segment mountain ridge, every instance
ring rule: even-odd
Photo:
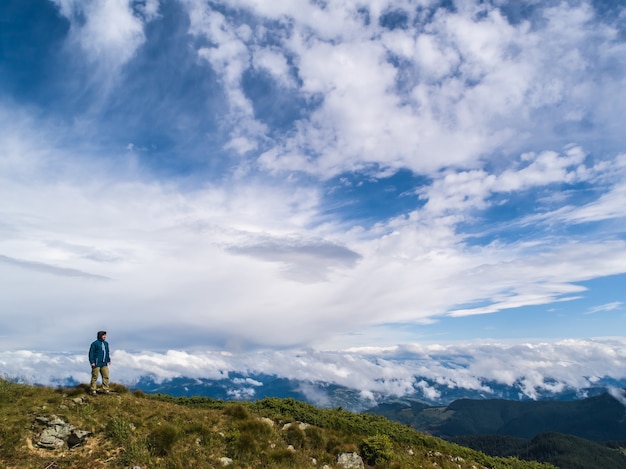
[[[626,410],[620,401],[608,393],[571,401],[513,401],[501,399],[459,399],[446,406],[429,406],[420,402],[397,401],[381,404],[366,411],[409,425],[415,429],[445,438],[482,434],[504,435],[523,438],[531,438],[540,433],[553,432],[567,434],[594,441],[626,440]]]
[[[365,411],[380,403],[398,400],[409,400],[422,402],[429,405],[447,405],[456,400],[465,398],[480,399],[492,399],[496,398],[519,401],[530,401],[555,400],[573,401],[606,393],[609,387],[618,387],[613,380],[608,380],[601,385],[584,389],[564,388],[558,391],[537,392],[534,399],[523,393],[519,383],[509,385],[488,381],[481,382],[481,386],[490,391],[446,386],[429,380],[429,384],[437,393],[426,395],[418,390],[400,397],[379,391],[369,391],[365,394],[363,390],[324,381],[293,379],[270,374],[242,373],[230,372],[226,377],[219,379],[180,377],[168,379],[158,379],[152,376],[144,376],[127,385],[132,389],[138,389],[150,393],[159,392],[176,396],[188,396],[197,395],[221,399],[231,399],[252,400],[266,397],[293,398],[324,407],[342,407],[358,412]],[[77,385],[75,381],[67,385]],[[425,380],[416,376],[416,380]]]

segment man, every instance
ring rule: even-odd
[[[90,390],[92,395],[96,395],[98,375],[100,374],[102,378],[102,391],[105,393],[109,393],[109,371],[108,367],[110,364],[109,345],[106,339],[106,331],[99,331],[97,334],[97,340],[92,343],[89,350],[89,361],[92,369],[91,374]]]

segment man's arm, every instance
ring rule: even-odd
[[[105,342],[105,346],[106,352],[105,361],[107,364],[107,366],[111,364],[110,354],[109,351],[109,347],[108,342]]]
[[[92,345],[91,343],[90,347],[88,355],[89,361],[92,368],[96,366],[95,365],[96,360],[94,347],[92,342]]]

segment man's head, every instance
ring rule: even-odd
[[[97,339],[100,340],[104,340],[106,337],[107,332],[105,331],[99,331],[97,334]]]

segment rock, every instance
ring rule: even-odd
[[[219,460],[222,466],[227,466],[231,465],[233,461],[231,458],[225,457],[221,457]]]
[[[81,430],[73,430],[70,434],[67,440],[67,444],[70,449],[81,444],[85,442],[86,438],[92,433],[87,431]]]
[[[292,426],[293,425],[297,425],[300,430],[304,430],[310,427],[310,424],[305,423],[301,422],[298,422],[294,423],[287,423],[283,425],[282,430],[286,430]]]
[[[353,452],[351,453],[343,453],[338,456],[337,461],[340,466],[345,469],[365,469],[364,463],[361,457],[357,453]]]
[[[55,436],[54,431],[50,431],[49,429],[45,429],[39,437],[39,439],[36,443],[36,445],[42,448],[49,449],[62,449],[65,445],[65,441],[62,439]]]
[[[91,433],[87,431],[74,429],[75,427],[56,416],[52,415],[48,417],[42,416],[36,416],[36,423],[46,425],[35,444],[41,448],[50,449],[60,449],[66,446],[70,448],[74,447],[84,442],[87,437]]]

